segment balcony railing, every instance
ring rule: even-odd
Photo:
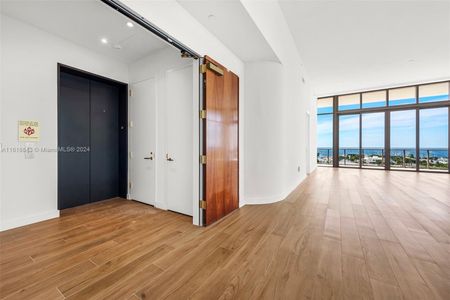
[[[320,165],[332,165],[333,163],[333,149],[331,148],[317,148],[317,163]]]
[[[419,154],[419,168],[422,170],[440,170],[444,171],[448,170],[448,150],[444,148],[421,148]],[[390,167],[394,169],[416,169],[416,150],[412,148],[392,148],[390,152]],[[361,163],[362,167],[375,168],[384,168],[385,164],[385,150],[382,148],[363,148],[361,151],[362,162]],[[360,153],[358,148],[339,148],[339,166],[359,167],[360,163]],[[317,153],[317,163],[320,165],[333,165],[333,148],[318,148]]]

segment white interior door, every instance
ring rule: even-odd
[[[166,197],[168,209],[177,212],[192,216],[193,212],[192,198],[193,190],[193,165],[192,161],[193,153],[193,117],[192,113],[193,109],[193,89],[192,66],[190,65],[180,69],[169,70],[166,74],[166,93],[167,97],[166,106],[167,110],[166,121],[167,145],[166,149],[167,153],[166,160]]]
[[[131,198],[138,201],[153,205],[155,204],[156,168],[155,156],[156,144],[156,87],[154,79],[149,79],[132,85],[131,89],[132,91],[130,99],[130,121],[132,125],[130,132],[131,145],[130,172],[132,184],[130,191]]]

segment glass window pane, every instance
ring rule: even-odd
[[[338,110],[342,111],[343,110],[359,109],[360,107],[360,94],[352,94],[350,95],[339,96],[338,99]]]
[[[362,95],[362,108],[382,107],[386,106],[386,92],[384,89],[383,91],[379,91],[364,93]]]
[[[362,142],[362,156],[363,160],[362,165],[369,167],[384,167],[384,160],[385,156],[384,149],[384,129],[385,115],[383,111],[379,113],[372,113],[362,114],[362,136],[361,134]]]
[[[415,104],[416,102],[416,87],[404,87],[406,88],[401,88],[393,89],[389,90],[389,105],[392,106],[408,104]]]
[[[359,120],[360,114],[356,115],[343,115],[339,116],[339,166],[359,166]]]
[[[419,86],[419,102],[422,103],[440,101],[445,101],[449,100],[449,83],[447,82],[443,82],[445,83],[430,84]]]
[[[419,130],[420,134],[420,163],[419,165],[420,169],[441,170],[448,171],[448,123],[449,119],[447,106],[442,108],[430,109],[424,109],[420,110],[419,120],[420,122]]]
[[[405,168],[416,169],[416,155],[415,151],[416,135],[416,110],[405,110],[403,111],[395,111],[391,112],[390,136],[391,148],[390,156],[391,154],[391,168]]]
[[[317,113],[319,114],[328,113],[332,113],[333,111],[333,98],[331,97],[327,98],[321,98],[317,100]]]
[[[333,115],[329,114],[324,115],[318,115],[317,118],[317,164],[332,164],[332,156],[333,134]]]

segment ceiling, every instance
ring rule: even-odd
[[[193,16],[198,21],[214,35],[227,47],[233,52],[242,60],[246,62],[259,61],[278,61],[278,59],[239,0],[177,0],[177,2]]]
[[[293,1],[281,0],[280,5],[290,28],[298,49],[311,78],[315,92],[318,96],[416,82],[450,78],[450,1],[304,1]]]
[[[131,28],[127,26],[128,19],[105,4],[97,0],[82,0],[60,1],[56,0],[36,1],[27,0],[23,1],[1,0],[2,13],[27,23],[79,45],[99,53],[121,61],[125,63],[131,63],[147,55],[151,52],[169,46],[164,42],[145,29],[136,24]],[[101,38],[106,38],[109,42],[103,45]]]

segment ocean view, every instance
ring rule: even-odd
[[[440,148],[432,148],[426,149],[420,151],[420,157],[427,157],[427,150],[430,152],[430,156],[442,158],[448,158],[448,150]],[[415,156],[415,149],[405,149],[395,148],[391,150],[391,156],[403,156],[403,150],[407,151],[406,152],[406,156],[411,156],[409,155]],[[332,148],[318,148],[317,152],[318,154],[318,158],[323,158],[328,156],[328,155],[332,156]],[[372,148],[370,149],[363,149],[363,154],[370,156],[376,155],[380,155],[384,149],[380,148],[376,149]],[[359,153],[359,149],[355,148],[346,148],[346,154],[350,155],[351,154],[355,154],[355,155]],[[344,150],[342,148],[340,151],[340,155],[343,155]]]
[[[429,148],[427,149],[421,149],[419,156],[419,167],[423,169],[448,170],[448,150],[441,148]],[[409,148],[410,149],[393,148],[390,153],[391,157],[390,162],[391,167],[396,168],[415,168],[416,164],[416,156],[415,149]],[[380,148],[373,148],[369,149],[362,149],[362,166],[384,167],[384,157],[385,159],[384,149]],[[339,165],[355,166],[359,164],[359,149],[355,148],[341,148],[339,152]],[[327,165],[331,165],[333,160],[333,152],[331,148],[318,148],[317,153],[317,160],[318,164]]]

